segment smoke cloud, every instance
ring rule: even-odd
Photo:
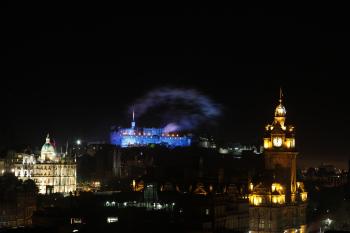
[[[130,107],[129,111],[135,110],[137,116],[139,117],[153,109],[160,107],[164,108],[163,120],[168,123],[164,128],[165,132],[181,131],[194,129],[205,122],[208,122],[213,120],[221,115],[221,107],[206,96],[193,89],[167,88],[158,88],[160,89],[155,89],[149,92],[144,96],[136,101],[133,106]]]

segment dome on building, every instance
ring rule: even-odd
[[[46,138],[46,141],[44,145],[42,146],[41,151],[41,159],[42,161],[49,160],[51,161],[56,159],[56,153],[55,148],[51,143],[49,135],[49,133]]]
[[[275,117],[285,117],[286,115],[286,110],[282,103],[282,99],[283,95],[282,90],[281,88],[280,90],[279,105],[276,107],[275,112]]]
[[[275,116],[278,117],[285,117],[286,115],[286,110],[284,106],[283,106],[281,102],[276,108],[275,111]]]

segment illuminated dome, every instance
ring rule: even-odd
[[[275,116],[278,117],[285,117],[286,115],[286,110],[284,106],[280,103],[276,108],[275,111]]]
[[[286,115],[286,110],[284,106],[282,104],[282,98],[283,96],[282,89],[280,89],[280,93],[279,104],[276,108],[275,111],[275,117],[285,117]]]
[[[47,160],[51,160],[52,161],[56,159],[56,154],[54,146],[50,143],[49,133],[46,138],[46,141],[44,145],[42,146],[41,151],[41,160],[43,161]]]

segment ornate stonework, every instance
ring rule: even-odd
[[[249,185],[250,190],[249,199],[249,229],[251,233],[260,232],[306,232],[306,209],[307,193],[302,182],[298,182],[296,176],[296,160],[298,153],[295,148],[295,131],[293,126],[285,124],[286,116],[286,110],[282,102],[282,95],[281,93],[279,103],[275,110],[275,114],[273,123],[266,126],[265,130],[264,143],[265,173],[261,175],[263,178]]]
[[[38,157],[33,154],[29,155],[30,154],[18,153],[13,155],[7,160],[8,165],[7,165],[9,172],[13,172],[19,179],[25,180],[30,179],[34,180],[39,189],[39,193],[43,194],[56,193],[62,193],[67,194],[76,190],[76,162],[65,153],[61,154],[56,153],[55,147],[50,140],[49,135],[47,135],[45,144],[42,147],[40,155]]]

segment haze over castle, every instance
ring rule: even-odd
[[[327,205],[319,204],[315,194],[325,188],[348,187],[347,173],[336,171],[331,165],[305,171],[297,168],[298,153],[295,126],[286,123],[287,113],[281,90],[272,123],[266,125],[260,145],[244,145],[237,143],[220,144],[214,138],[201,135],[182,135],[178,132],[165,132],[163,128],[145,128],[137,127],[134,112],[130,128],[116,128],[111,131],[110,143],[88,142],[81,140],[71,143],[60,154],[48,134],[39,153],[19,152],[11,152],[1,158],[2,174],[0,179],[9,180],[12,175],[25,182],[32,180],[38,189],[38,193],[31,191],[27,201],[21,202],[20,195],[14,203],[18,203],[26,209],[25,217],[10,211],[10,207],[3,207],[1,227],[15,227],[22,226],[43,227],[48,230],[57,225],[58,218],[65,232],[79,231],[86,232],[101,230],[108,232],[118,230],[123,232],[163,231],[170,228],[175,232],[182,232],[188,230],[199,232],[224,232],[228,231],[241,232],[311,232],[315,224],[323,230],[331,226],[333,220]],[[138,224],[127,225],[123,223],[137,220]],[[309,204],[318,208],[306,208]],[[40,202],[34,203],[36,195]]]
[[[135,120],[135,113],[133,110],[132,117],[131,128],[120,128],[114,131],[112,131],[110,140],[112,144],[119,146],[123,148],[125,147],[140,146],[145,146],[153,144],[159,145],[160,144],[168,147],[191,146],[191,138],[185,135],[181,136],[176,132],[169,132],[166,127],[164,128],[137,128]]]
[[[129,232],[136,233],[221,233],[236,232],[313,233],[350,232],[350,161],[348,141],[350,131],[349,88],[348,84],[350,53],[348,8],[333,4],[282,8],[253,6],[228,8],[124,7],[116,2],[57,2],[10,1],[1,12],[3,41],[0,95],[0,232],[41,233]]]

